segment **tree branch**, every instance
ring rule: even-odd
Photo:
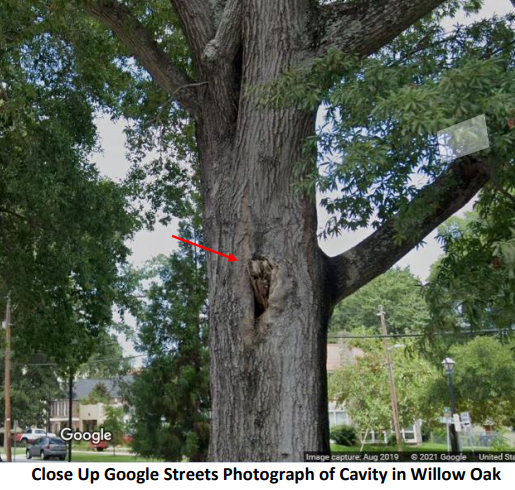
[[[422,241],[434,229],[465,205],[490,180],[492,173],[491,166],[485,161],[472,157],[464,157],[456,161],[432,183],[423,188],[410,204],[409,208],[390,219],[371,235],[353,248],[335,257],[328,259],[329,286],[335,304],[387,270]],[[401,234],[397,231],[400,223],[405,231]],[[409,211],[417,210],[411,217]]]
[[[38,228],[42,230],[45,230],[45,228],[31,217],[31,218],[25,216],[19,213],[6,208],[0,207],[0,214],[3,214],[11,216],[29,225],[33,228]]]
[[[169,57],[158,45],[148,30],[135,18],[127,7],[114,0],[103,0],[96,3],[89,4],[85,7],[89,13],[112,30],[118,38],[149,73],[160,87],[169,94],[173,94],[178,102],[189,112],[193,115],[200,113],[200,105],[197,99],[198,94],[194,86],[195,81],[189,77],[186,73],[173,64]]]
[[[30,220],[26,217],[14,211],[12,211],[6,208],[1,208],[0,206],[0,214],[5,214],[13,216],[20,220],[28,223],[29,221]]]
[[[204,51],[203,58],[210,64],[215,64],[218,60],[223,59],[233,62],[241,46],[241,34],[242,24],[241,20],[242,10],[242,4],[241,0],[228,0],[225,6],[224,11],[217,30],[216,35],[207,45]]]
[[[170,0],[173,7],[182,24],[184,33],[196,64],[200,68],[200,62],[205,48],[208,42],[215,37],[215,21],[210,3],[206,0]]]
[[[356,0],[349,2],[340,1],[321,6],[319,18],[319,47],[316,56],[323,56],[331,49],[340,49],[347,53],[365,57],[375,53],[394,39],[406,29],[444,2],[445,0]]]

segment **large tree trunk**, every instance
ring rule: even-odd
[[[225,258],[209,254],[212,408],[213,418],[210,459],[225,461],[301,460],[305,451],[328,450],[327,397],[325,363],[326,355],[326,333],[330,307],[325,292],[325,260],[317,245],[316,203],[314,197],[299,193],[294,186],[294,176],[306,137],[313,134],[315,114],[292,109],[258,108],[255,97],[241,96],[233,121],[224,119],[223,99],[216,87],[211,87],[212,107],[199,125],[199,141],[204,199],[204,226],[207,245],[226,254],[233,253],[239,261],[229,263]],[[308,9],[292,1],[263,2],[256,0],[247,15],[244,28],[246,32],[240,69],[244,86],[253,86],[276,78],[283,71],[306,56]],[[298,7],[286,17],[283,10],[286,4]]]
[[[196,71],[193,79],[174,63],[140,20],[123,4],[115,1],[93,2],[88,11],[108,26],[152,76],[156,83],[174,98],[196,119],[204,211],[205,242],[208,247],[238,257],[236,263],[209,253],[212,402],[212,430],[210,459],[223,461],[252,460],[301,460],[304,451],[328,450],[327,396],[325,364],[327,323],[333,305],[386,270],[417,245],[432,230],[468,202],[490,179],[489,162],[471,157],[459,159],[414,198],[425,205],[409,237],[399,237],[395,227],[403,213],[386,220],[373,234],[351,249],[329,260],[319,249],[316,238],[317,231],[315,197],[295,190],[295,172],[306,137],[314,135],[315,114],[291,108],[259,107],[255,96],[245,96],[245,89],[277,79],[283,71],[312,62],[335,48],[362,57],[373,54],[444,0],[386,0],[379,2],[317,2],[313,0],[170,0],[183,26]]]
[[[258,110],[244,115],[244,124],[250,128],[242,139],[218,156],[225,179],[212,188],[205,201],[205,233],[208,246],[237,257],[238,262],[229,262],[222,257],[210,255],[209,262],[212,406],[213,420],[210,457],[214,460],[300,460],[302,451],[327,449],[327,405],[325,364],[326,350],[326,330],[329,313],[324,284],[324,258],[316,243],[316,211],[314,203],[293,189],[293,165],[298,159],[304,136],[312,131],[313,117],[293,111]]]

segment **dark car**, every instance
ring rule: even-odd
[[[26,448],[26,455],[27,459],[31,459],[34,456],[46,460],[53,457],[64,461],[66,454],[66,443],[62,439],[55,437],[43,437],[36,440],[35,444]]]

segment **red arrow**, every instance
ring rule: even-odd
[[[172,235],[172,237],[179,240],[184,242],[195,246],[211,252],[227,258],[229,262],[237,261],[236,256],[235,258],[233,254],[227,255],[208,248],[182,238]]]

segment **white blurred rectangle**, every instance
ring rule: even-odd
[[[489,148],[490,146],[485,116],[484,114],[447,128],[438,132],[438,136],[439,152],[442,159],[448,162],[461,157]]]

